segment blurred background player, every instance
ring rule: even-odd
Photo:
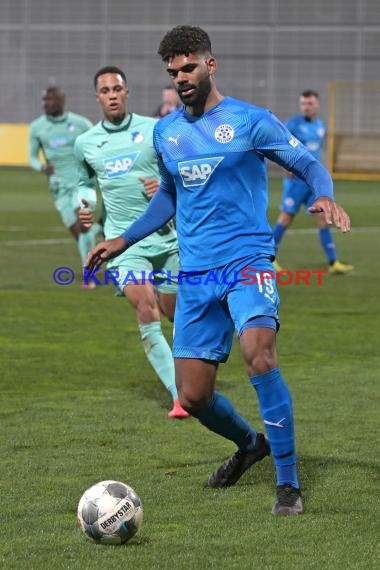
[[[87,255],[96,242],[96,236],[102,228],[96,223],[89,229],[83,228],[78,220],[75,194],[76,170],[76,161],[73,150],[75,141],[78,136],[92,127],[91,123],[87,118],[65,110],[65,94],[59,87],[51,86],[44,91],[42,97],[44,114],[31,123],[29,135],[29,164],[34,170],[45,173],[48,178],[49,187],[53,197],[55,206],[61,217],[63,223],[70,231],[77,242],[82,267]],[[41,150],[45,159],[45,163],[41,163],[38,155]],[[93,288],[95,284],[87,285],[82,282],[82,289]]]
[[[161,118],[165,116],[175,110],[181,107],[181,102],[178,94],[176,90],[173,86],[167,86],[162,89],[162,99],[161,103],[154,114],[154,118]]]
[[[285,124],[294,137],[303,143],[309,151],[317,160],[321,160],[321,154],[325,136],[325,125],[319,117],[320,104],[318,92],[310,90],[302,92],[299,101],[300,114],[288,120]],[[281,212],[273,229],[273,233],[277,251],[285,232],[291,225],[302,204],[307,208],[311,206],[315,198],[311,190],[305,182],[290,172],[286,172],[283,185],[283,194],[281,206]],[[326,223],[323,213],[314,214],[319,231],[320,242],[326,256],[331,274],[344,274],[353,270],[354,266],[338,261],[335,244],[331,228]],[[275,260],[274,265],[277,271],[281,270],[279,263]]]
[[[150,199],[159,188],[159,173],[156,153],[153,146],[153,128],[157,120],[130,113],[127,105],[128,91],[124,72],[116,67],[109,66],[98,70],[94,79],[96,98],[104,114],[103,120],[78,138],[75,144],[75,152],[79,166],[78,195],[85,207],[79,214],[83,224],[88,227],[92,222],[92,210],[95,206],[96,195],[92,188],[96,177],[104,203],[106,214],[104,232],[107,239],[118,236],[128,224],[136,220],[146,208]],[[152,270],[178,275],[179,267],[177,238],[173,223],[169,224],[111,262],[108,268],[117,271],[120,294],[124,294],[135,309],[146,356],[173,399],[173,409],[168,413],[168,417],[183,418],[189,415],[179,404],[175,383],[174,364],[172,354],[161,328],[160,311],[173,323],[177,282],[162,283],[154,287],[147,277]]]

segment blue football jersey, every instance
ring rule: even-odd
[[[306,149],[273,114],[269,111],[226,96],[223,100],[199,117],[190,114],[184,109],[174,112],[159,121],[154,128],[154,143],[159,159],[162,177],[161,185],[163,190],[176,196],[176,219],[181,263],[183,270],[206,269],[222,266],[230,261],[250,255],[274,255],[274,244],[271,228],[267,219],[268,195],[268,184],[265,157],[289,169],[302,157],[308,154]]]
[[[321,152],[323,147],[326,129],[322,120],[318,118],[312,121],[307,119],[302,115],[298,115],[288,120],[285,124],[290,132],[299,140],[303,143],[308,150],[316,159],[321,160]]]

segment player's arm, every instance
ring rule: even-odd
[[[77,139],[74,146],[74,156],[76,160],[76,181],[75,185],[77,194],[76,199],[78,209],[78,216],[84,228],[89,228],[94,222],[94,213],[96,209],[97,201],[97,196],[95,187],[96,181],[95,172],[87,162],[85,158],[82,146],[79,140]]]
[[[144,188],[146,195],[149,199],[153,197],[157,191],[160,185],[160,180],[155,178],[150,178],[140,177],[139,180],[144,186]]]
[[[141,177],[140,176],[139,181],[143,184],[145,193],[148,199],[153,198],[158,189],[160,185],[160,178],[158,162],[158,158],[157,153],[153,164],[154,168],[157,172],[158,176],[153,178]]]
[[[295,129],[295,127],[293,119],[289,119],[289,120],[284,123],[284,124],[290,132],[292,135],[296,137],[296,135],[294,131]],[[286,178],[292,179],[296,178],[295,174],[288,170],[284,169],[284,173]]]
[[[327,142],[327,131],[326,126],[323,122],[322,125],[323,131],[323,135],[321,143],[321,148],[324,149],[325,149]]]
[[[176,190],[173,180],[171,176],[164,166],[160,159],[159,164],[161,179],[160,186],[146,209],[142,215],[119,237],[99,243],[96,247],[91,250],[87,257],[86,264],[88,271],[92,271],[110,259],[116,257],[122,253],[132,245],[158,230],[174,217],[176,208]]]
[[[350,220],[348,215],[340,205],[335,202],[332,179],[326,168],[310,154],[307,150],[274,115],[268,113],[255,127],[253,135],[255,149],[266,157],[302,179],[308,184],[315,196],[315,201],[309,210],[313,213],[324,212],[326,223],[331,224],[333,223],[344,232],[350,231]]]
[[[54,166],[48,163],[44,164],[39,160],[39,151],[43,148],[33,126],[33,124],[29,132],[29,146],[28,159],[29,165],[32,169],[37,171],[47,173],[45,174],[50,175],[54,173]]]

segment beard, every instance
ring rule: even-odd
[[[204,106],[206,100],[211,90],[211,82],[208,75],[200,80],[197,86],[190,84],[185,87],[189,88],[193,88],[194,92],[187,96],[179,91],[178,93],[180,98],[182,102],[185,106],[194,107],[200,107]],[[182,85],[182,89],[184,88]]]

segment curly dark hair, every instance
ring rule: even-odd
[[[158,52],[164,62],[178,55],[184,55],[188,56],[191,53],[204,53],[209,52],[211,55],[211,42],[207,33],[201,28],[193,26],[181,25],[174,28],[166,33],[160,44]]]

